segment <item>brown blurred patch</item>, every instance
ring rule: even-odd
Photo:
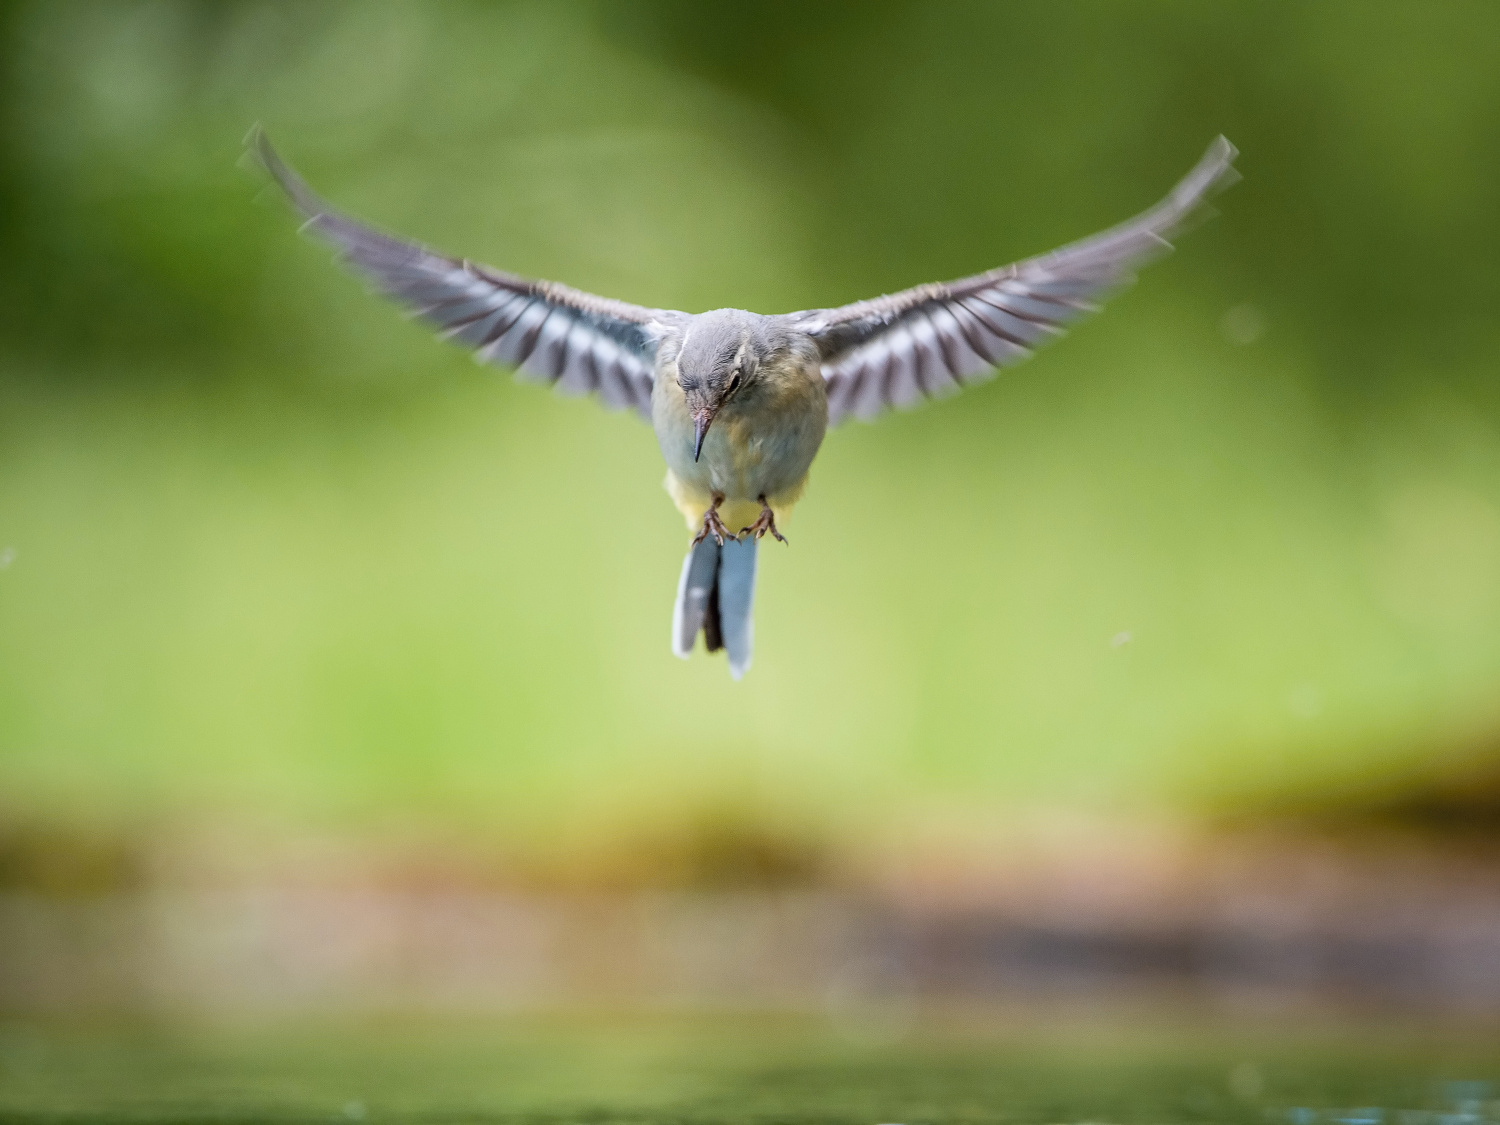
[[[1492,752],[1464,763],[1448,765],[1439,775],[1410,779],[1394,791],[1364,795],[1331,812],[1350,821],[1366,820],[1435,836],[1487,839],[1500,844],[1500,752]]]
[[[801,827],[779,824],[753,810],[710,806],[689,819],[644,829],[631,828],[600,836],[570,849],[567,855],[534,865],[520,875],[533,885],[575,889],[720,891],[794,889],[826,884],[834,877],[836,866],[829,845]]]
[[[708,817],[677,833],[635,845],[634,863],[642,883],[666,884],[689,889],[712,890],[743,888],[767,889],[816,885],[828,876],[831,864],[824,848],[807,837],[769,827],[746,817]]]
[[[1500,731],[1487,730],[1432,746],[1424,755],[1404,755],[1405,765],[1371,771],[1370,775],[1244,800],[1220,822],[1232,829],[1287,826],[1300,830],[1357,838],[1363,835],[1408,837],[1412,843],[1441,847],[1475,847],[1485,851],[1500,849]]]
[[[0,820],[0,892],[21,892],[53,897],[82,897],[138,889],[148,882],[149,866],[143,844],[126,835],[59,824],[47,824]]]

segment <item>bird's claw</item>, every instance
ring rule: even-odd
[[[789,541],[781,534],[776,526],[773,512],[762,496],[762,509],[756,520],[750,525],[741,529],[740,536],[750,535],[755,541],[763,538],[768,532],[778,541],[785,544]]]
[[[733,539],[737,538],[726,527],[718,513],[716,504],[705,512],[701,529],[692,541],[691,546],[696,546],[711,534],[719,546],[723,546],[726,538]]]

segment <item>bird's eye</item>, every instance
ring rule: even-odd
[[[731,379],[728,385],[728,390],[732,392],[739,386],[741,379],[741,374],[739,370],[736,370]]]

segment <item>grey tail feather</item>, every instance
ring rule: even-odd
[[[691,548],[684,562],[673,618],[673,652],[681,658],[688,658],[701,630],[708,652],[725,649],[732,677],[739,680],[749,668],[753,649],[753,598],[758,544],[753,540],[729,540],[721,547],[710,537]]]

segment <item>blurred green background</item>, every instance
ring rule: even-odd
[[[1484,769],[1500,744],[1500,208],[1500,8],[1488,3],[1335,3],[658,3],[7,3],[0,17],[0,818],[18,838],[90,832],[223,842],[268,837],[452,837],[559,870],[619,841],[710,820],[869,854],[931,832],[976,831],[1059,808],[1188,816],[1421,784],[1437,770]],[[256,120],[322,193],[359,216],[457,254],[648,305],[780,311],[839,303],[1032,255],[1122,219],[1157,199],[1221,131],[1241,148],[1244,182],[1220,200],[1221,215],[1066,341],[961,399],[831,433],[783,549],[763,551],[755,669],[735,685],[719,659],[673,660],[666,628],[685,539],[648,426],[481,369],[362,291],[236,161]]]

